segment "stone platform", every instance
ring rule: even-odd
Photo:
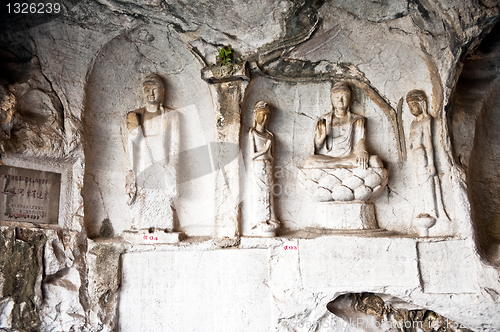
[[[184,233],[178,232],[167,232],[160,230],[151,231],[147,229],[141,229],[137,231],[124,231],[122,236],[125,241],[134,244],[170,244],[179,243],[184,237]]]
[[[337,331],[343,321],[326,310],[327,304],[341,294],[357,292],[368,292],[388,294],[437,312],[478,330],[481,324],[492,323],[490,331],[497,331],[500,325],[494,318],[499,310],[487,292],[480,292],[476,257],[471,241],[441,238],[403,238],[389,232],[366,231],[355,235],[337,234],[314,236],[310,238],[242,238],[238,249],[206,250],[212,246],[210,239],[175,245],[159,245],[154,250],[145,246],[135,246],[121,256],[121,277],[119,312],[121,331],[201,331],[242,331],[261,332],[274,331],[304,331],[299,327],[316,322],[321,318]]]
[[[378,228],[377,222],[375,216],[375,208],[373,203],[355,202],[320,202],[316,204],[312,227],[317,227],[322,229],[345,230],[349,229],[353,230],[374,229]]]

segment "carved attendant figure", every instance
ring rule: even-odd
[[[406,98],[410,111],[415,118],[412,122],[410,128],[410,147],[413,163],[415,170],[417,191],[416,196],[421,198],[416,207],[415,224],[421,236],[428,236],[428,229],[435,224],[437,215],[435,183],[436,170],[434,164],[434,155],[431,132],[431,118],[427,112],[427,98],[425,92],[420,90],[412,90],[407,94]]]
[[[134,212],[134,223],[132,228],[137,229],[152,228],[150,227],[165,229],[169,231],[173,231],[173,201],[177,194],[176,178],[179,150],[179,115],[176,111],[165,109],[162,105],[164,94],[164,87],[162,79],[155,75],[148,75],[143,83],[143,92],[146,106],[127,114],[127,127],[128,131],[127,148],[127,162],[128,170],[126,178],[126,191],[129,197],[128,204],[133,206]]]
[[[272,189],[274,181],[273,180],[274,139],[273,135],[266,127],[270,112],[268,104],[262,101],[256,103],[253,112],[253,126],[249,132],[249,139],[251,146],[251,154],[253,170],[253,213],[256,217],[256,221],[253,227],[263,236],[274,236],[279,226],[279,222],[276,218],[274,208],[274,203]]]

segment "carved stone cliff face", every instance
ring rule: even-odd
[[[500,202],[497,196],[499,142],[498,79],[500,4],[485,0],[303,1],[269,0],[265,4],[240,1],[89,0],[64,2],[54,16],[3,12],[0,17],[0,164],[62,173],[59,225],[46,225],[1,221],[0,261],[0,328],[20,330],[143,331],[177,330],[250,331],[303,331],[321,322],[333,331],[350,331],[343,320],[356,315],[344,299],[375,301],[393,296],[419,309],[410,315],[419,320],[446,317],[473,330],[499,331]],[[343,164],[332,159],[315,166],[307,177],[314,199],[310,199],[299,178],[314,153],[317,123],[332,113],[331,88],[340,81],[352,90],[349,108],[362,139],[362,149],[345,142],[354,159]],[[170,121],[161,122],[161,142],[151,149],[144,137],[131,141],[127,126],[128,113],[138,114],[136,129],[142,128],[143,80],[151,73],[163,80],[165,93],[159,114],[178,114],[176,157],[157,158],[158,151],[170,151]],[[156,202],[146,207],[144,219],[129,202],[135,184],[127,172],[145,161],[147,153],[157,170],[146,180],[155,185],[168,178],[176,192],[161,196],[139,188],[140,202]],[[259,100],[266,103],[269,112],[263,136],[252,147],[253,109]],[[420,90],[426,98],[422,116],[411,110],[404,98],[413,90]],[[339,125],[328,123],[328,130],[347,131],[346,120],[337,119]],[[406,317],[409,313],[380,307],[383,312]],[[379,156],[378,173],[372,173],[372,157]],[[168,204],[168,222],[157,220]],[[326,308],[330,302],[340,305],[335,315]],[[370,220],[369,226],[353,227],[355,221]],[[175,170],[164,176],[175,158]],[[138,152],[130,160],[130,144]]]

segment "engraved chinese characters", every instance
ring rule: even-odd
[[[332,111],[321,116],[316,126],[314,141],[314,154],[307,158],[304,166],[299,172],[299,180],[304,189],[318,202],[315,218],[319,227],[338,229],[358,229],[377,228],[373,205],[366,202],[375,200],[384,189],[388,178],[388,173],[379,157],[368,153],[367,148],[365,125],[366,118],[351,112],[351,89],[345,82],[337,82],[331,90]],[[350,202],[347,206],[344,202]]]
[[[132,206],[134,212],[132,229],[160,228],[170,231],[174,230],[174,218],[173,201],[177,195],[177,186],[176,181],[179,151],[180,130],[179,123],[179,114],[174,110],[168,110],[163,107],[162,103],[164,96],[164,85],[162,79],[155,75],[148,75],[143,83],[143,93],[146,106],[142,108],[127,114],[127,128],[128,132],[127,145],[127,158],[126,191],[129,197],[128,204]]]
[[[415,172],[416,192],[415,198],[417,197],[415,210],[414,223],[420,236],[428,236],[429,228],[435,225],[437,216],[436,185],[437,178],[434,163],[434,155],[431,131],[431,123],[432,119],[427,112],[427,97],[424,91],[418,90],[412,90],[407,94],[406,98],[411,114],[416,118],[411,122],[409,140],[412,160]]]
[[[0,216],[2,220],[44,223],[58,223],[59,207],[59,199],[61,180],[61,174],[9,166],[0,166]]]
[[[274,183],[273,174],[274,146],[274,135],[266,128],[270,113],[269,105],[262,101],[258,101],[253,110],[253,125],[249,132],[250,151],[252,162],[252,193],[253,229],[257,235],[269,237],[273,237],[280,224],[275,215],[274,203],[272,189]]]

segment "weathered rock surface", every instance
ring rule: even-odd
[[[497,168],[498,160],[497,156],[498,136],[494,128],[498,127],[498,104],[497,100],[499,85],[498,77],[499,65],[499,27],[498,23],[481,44],[471,53],[462,60],[463,67],[451,100],[449,117],[454,154],[457,162],[463,166],[467,173],[467,181],[472,211],[476,241],[479,250],[483,257],[496,264],[500,261],[499,248],[500,241],[498,216],[498,201],[495,193],[499,184]]]
[[[327,309],[327,305],[344,293],[389,294],[426,310],[402,318],[416,320],[448,318],[475,331],[498,331],[500,238],[498,188],[498,43],[500,6],[496,1],[406,0],[389,1],[269,1],[264,4],[233,1],[86,0],[64,2],[61,15],[14,18],[2,16],[0,39],[0,158],[9,165],[48,168],[66,164],[64,218],[57,227],[2,223],[0,235],[0,329],[15,331],[151,331],[155,330],[210,331],[358,331]],[[315,208],[298,186],[297,172],[311,152],[317,117],[331,111],[330,90],[333,81],[346,80],[353,90],[352,111],[367,118],[368,151],[380,156],[389,172],[387,188],[375,202],[379,230],[338,232],[310,227]],[[152,235],[139,244],[127,243],[120,237],[132,222],[125,189],[125,142],[123,130],[127,113],[142,107],[141,78],[152,71],[166,79],[165,106],[180,113],[182,138],[178,179],[179,198],[175,201],[175,227],[189,236],[177,245],[157,244]],[[270,103],[274,112],[268,128],[275,135],[274,194],[277,217],[283,223],[277,238],[250,238],[252,211],[247,199],[249,163],[246,133],[252,126],[251,109],[259,99]],[[436,172],[437,203],[443,216],[429,231],[430,238],[418,238],[411,222],[415,207],[414,166],[406,152],[413,117],[401,98],[414,88],[427,92]],[[216,62],[217,49],[231,44],[236,62],[247,69],[249,82],[208,84],[200,74]],[[363,314],[378,316],[381,303],[360,297],[357,306],[372,301],[377,308],[362,307]]]

